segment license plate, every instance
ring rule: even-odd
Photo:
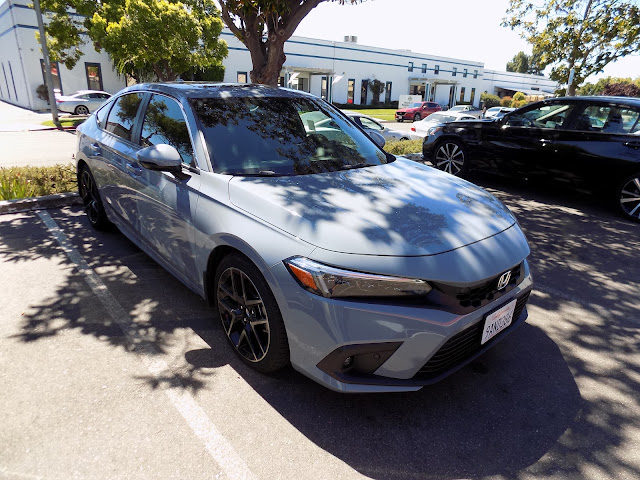
[[[490,314],[486,318],[482,336],[481,345],[485,343],[510,325],[512,321],[517,299],[516,298],[496,311]]]

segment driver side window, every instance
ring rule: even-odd
[[[365,117],[360,117],[360,120],[363,126],[363,127],[374,130],[381,131],[385,129],[381,125],[376,122]]]
[[[523,112],[519,112],[516,114],[511,114],[505,124],[509,126],[518,127],[531,127],[547,129],[555,129],[562,128],[574,107],[568,104],[558,103],[549,105],[543,105],[537,108]]]

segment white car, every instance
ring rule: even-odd
[[[56,96],[56,103],[59,111],[79,115],[88,115],[98,109],[105,101],[111,97],[111,94],[103,91],[86,90],[82,90],[68,96]]]
[[[442,124],[465,120],[477,120],[477,118],[471,115],[465,113],[453,112],[449,111],[443,112],[437,112],[430,115],[424,119],[413,123],[411,130],[413,135],[420,138],[424,138],[428,133],[431,128]]]
[[[382,135],[386,141],[394,141],[414,139],[414,137],[407,132],[391,129],[386,127],[377,120],[371,117],[353,112],[345,112],[355,123],[366,131],[374,131]]]
[[[492,107],[487,110],[485,114],[485,118],[502,118],[505,114],[515,110],[515,108],[502,107],[496,106],[497,107]]]
[[[457,112],[455,113],[463,113],[474,117],[475,118],[482,118],[482,110],[472,105],[457,105],[450,108],[447,113]]]

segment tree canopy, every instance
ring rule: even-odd
[[[104,0],[100,3],[93,0],[41,0],[42,6],[50,20],[46,30],[52,59],[59,61],[69,68],[73,68],[82,55],[81,48],[86,42],[85,34],[91,40],[98,51],[104,49],[111,57],[119,72],[139,77],[154,74],[162,81],[175,80],[181,74],[193,67],[204,69],[221,64],[227,53],[226,42],[218,39],[223,26],[219,11],[212,0]]]
[[[568,95],[574,95],[577,85],[581,84],[589,75],[600,72],[609,63],[637,50],[640,46],[640,11],[637,0],[542,0],[535,2],[520,0],[510,0],[506,18],[503,19],[502,25],[518,31],[533,47],[534,52],[540,55],[540,66],[552,66],[550,77],[558,82],[568,84],[570,69],[576,70],[572,84],[568,86]]]
[[[512,60],[507,63],[506,68],[507,72],[513,72],[537,75],[542,75],[542,69],[539,64],[540,59],[540,55],[534,52],[532,55],[528,55],[521,51],[514,56]]]
[[[279,75],[286,58],[284,51],[284,44],[291,37],[302,20],[319,4],[326,1],[337,1],[341,4],[350,3],[359,3],[364,0],[218,0],[222,13],[222,18],[227,26],[239,40],[246,46],[250,53],[253,68],[250,74],[251,82],[277,86]]]

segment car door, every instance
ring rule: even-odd
[[[138,135],[139,128],[137,120],[140,106],[144,97],[143,93],[131,93],[122,95],[115,100],[108,114],[102,132],[100,140],[91,146],[95,154],[100,155],[104,161],[102,169],[99,173],[98,183],[103,185],[104,200],[118,218],[123,227],[130,230],[133,235],[139,235],[139,219],[136,214],[136,188],[135,175],[141,168],[137,165],[136,154],[140,147],[134,140]]]
[[[535,104],[505,117],[494,124],[496,128],[486,128],[482,130],[486,134],[482,139],[485,153],[490,156],[491,169],[500,173],[514,174],[529,177],[543,176],[557,168],[558,160],[554,145],[566,122],[574,110],[574,104],[563,102]]]
[[[575,185],[591,189],[601,187],[613,187],[636,168],[640,168],[640,110],[629,106],[608,103],[585,102],[575,116],[568,128],[556,142],[556,149],[561,161],[564,174],[563,179]]]
[[[182,279],[194,288],[199,284],[198,271],[196,267],[195,233],[193,222],[196,210],[201,180],[199,166],[195,156],[190,132],[182,106],[176,99],[155,92],[144,107],[139,142],[142,148],[165,143],[176,148],[182,158],[183,170],[181,174],[175,174],[141,168],[136,172],[137,215],[140,220],[140,230],[143,241]]]

